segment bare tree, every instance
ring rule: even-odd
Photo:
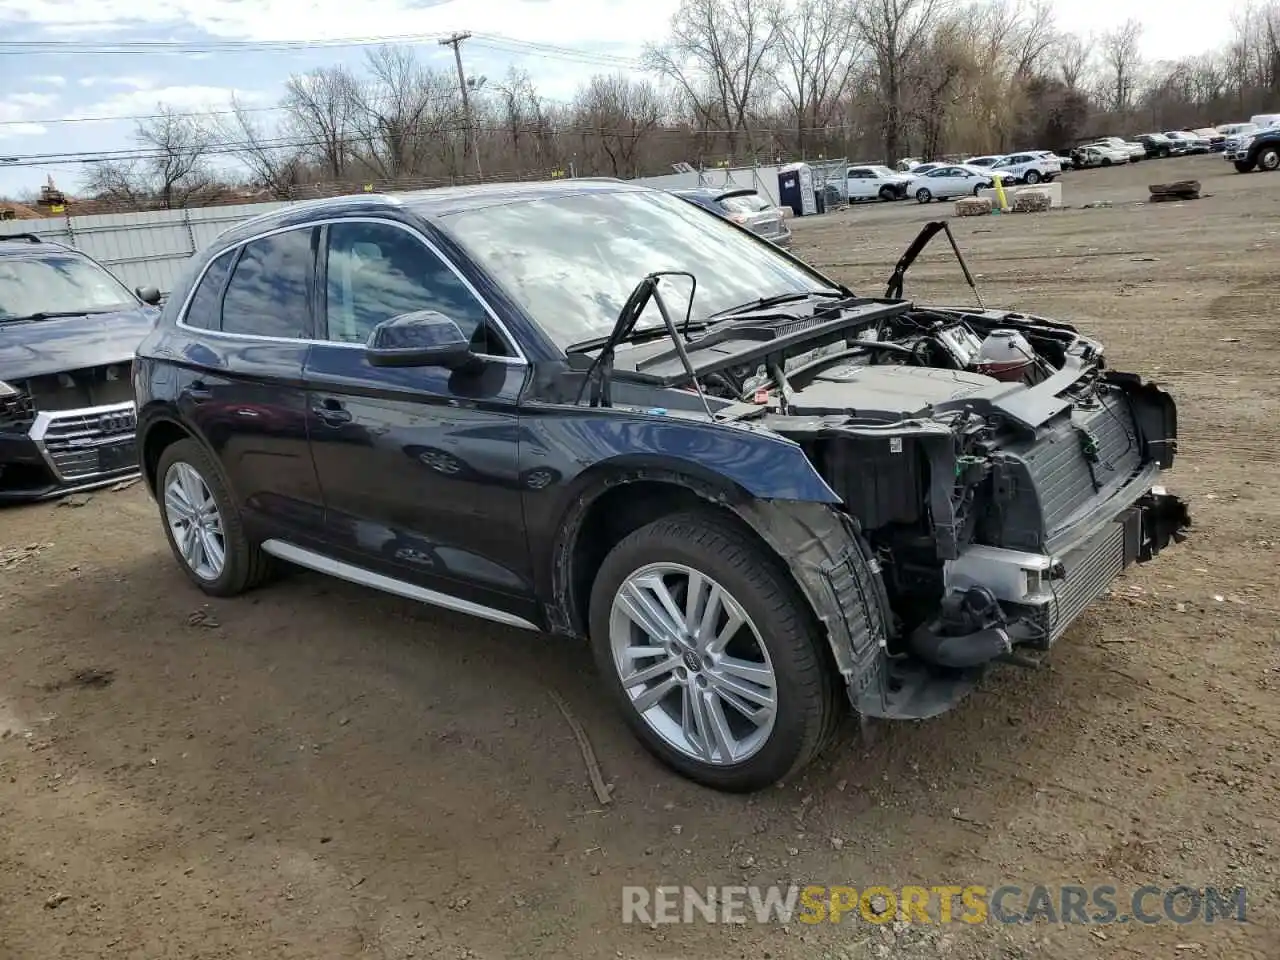
[[[830,123],[848,84],[850,73],[863,52],[861,39],[854,31],[850,4],[833,6],[825,0],[800,0],[794,8],[780,5],[771,12],[777,48],[776,78],[778,87],[795,120],[796,146],[801,155],[805,155],[807,133],[825,127]]]
[[[1048,0],[1033,0],[1025,5],[1019,0],[1013,9],[1013,28],[1010,33],[1007,57],[1011,63],[1013,76],[1023,81],[1041,70],[1059,36],[1054,28],[1053,9]]]
[[[672,38],[667,44],[647,48],[644,58],[649,68],[674,83],[688,101],[702,127],[728,131],[730,153],[736,153],[739,136],[745,129],[752,150],[748,120],[752,111],[764,104],[769,92],[767,88],[777,26],[774,14],[777,0],[683,0],[672,21]]]
[[[664,113],[662,97],[653,84],[644,80],[633,80],[624,75],[618,74],[611,76],[596,75],[578,94],[574,103],[574,121],[581,126],[584,148],[594,142],[607,159],[610,175],[617,177],[631,178],[639,175],[640,169],[637,159],[645,140],[657,127]]]
[[[204,122],[192,115],[179,113],[161,104],[155,118],[140,122],[134,135],[139,148],[138,156],[122,161],[106,161],[90,164],[85,187],[98,196],[139,204],[150,198],[164,210],[186,207],[193,197],[211,187],[216,182],[208,164],[215,148],[215,136]]]
[[[518,165],[524,157],[532,153],[534,165],[540,167],[549,160],[546,149],[551,123],[545,106],[527,72],[513,67],[504,79],[493,85],[494,96],[503,134],[509,147],[510,159]]]
[[[431,152],[447,166],[450,177],[460,174],[463,161],[455,147],[456,135],[466,129],[455,75],[451,72],[433,70],[422,65],[410,47],[385,45],[367,54],[367,64],[371,79],[355,89],[352,122],[362,147],[361,157],[379,177],[392,180],[424,173],[424,157]]]
[[[1063,82],[1069,90],[1081,89],[1093,51],[1093,39],[1085,39],[1075,34],[1068,33],[1059,36],[1054,47],[1054,53],[1057,63],[1057,69]]]
[[[866,0],[852,8],[852,19],[875,59],[882,114],[882,134],[886,162],[891,164],[897,160],[904,130],[903,119],[904,86],[910,71],[910,65],[918,58],[939,18],[949,5],[949,0]]]
[[[344,177],[350,156],[350,140],[354,131],[353,120],[357,82],[351,73],[343,66],[317,69],[302,75],[291,76],[286,83],[286,92],[281,105],[287,112],[289,120],[285,128],[306,145],[304,149],[317,160],[323,174],[335,181]]]
[[[1141,22],[1130,18],[1120,27],[1103,35],[1101,46],[1101,52],[1105,73],[1104,80],[1109,108],[1118,113],[1127,113],[1131,107],[1135,92],[1141,63],[1139,46],[1142,30]]]
[[[231,117],[219,123],[216,129],[218,137],[232,154],[248,167],[255,183],[268,191],[274,199],[289,200],[305,175],[304,147],[286,137],[268,134],[249,110],[233,96]]]

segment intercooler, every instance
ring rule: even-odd
[[[1101,531],[1062,560],[1063,576],[1047,582],[1052,597],[1043,608],[1040,626],[1047,636],[1046,646],[1056,641],[1085,608],[1106,591],[1125,566],[1126,538],[1126,524],[1121,521],[1113,521],[1105,526]]]

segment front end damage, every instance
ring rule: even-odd
[[[1147,561],[1184,536],[1191,522],[1186,506],[1159,484],[1176,451],[1176,409],[1169,394],[1135,376],[1108,371],[1099,345],[1063,325],[1039,318],[991,311],[919,310],[896,327],[907,352],[889,354],[921,362],[878,362],[881,350],[822,366],[815,376],[790,375],[790,395],[759,418],[763,425],[799,443],[845,507],[772,503],[754,507],[750,521],[787,561],[825,627],[855,708],[864,716],[906,719],[934,716],[959,702],[991,663],[1033,666],[1127,565]],[[1016,333],[1032,361],[1001,380],[979,362],[976,344]]]

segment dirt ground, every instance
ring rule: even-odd
[[[0,514],[0,958],[384,958],[919,958],[1280,957],[1278,781],[1280,498],[1274,481],[1280,447],[1280,366],[1274,291],[1280,241],[1280,175],[1237,175],[1216,156],[1067,175],[1065,211],[951,221],[988,302],[1069,319],[1106,341],[1113,367],[1143,371],[1172,388],[1181,406],[1180,458],[1167,484],[1192,502],[1194,537],[1122,579],[1062,640],[1043,671],[1003,668],[957,711],[925,724],[848,726],[832,753],[801,780],[750,798],[719,796],[676,778],[641,752],[595,688],[587,653],[575,645],[487,625],[301,572],[237,601],[205,602],[178,573],[144,490],[98,492],[83,506],[44,504]],[[780,883],[853,885],[1086,884],[1246,887],[1248,923],[893,925],[623,925],[622,885]],[[855,288],[877,292],[918,224],[951,208],[910,203],[859,208],[795,224],[798,252]],[[908,276],[907,293],[923,301],[968,302],[968,292],[940,242]],[[602,810],[551,690],[559,691],[588,732],[616,799]],[[1208,196],[1192,203],[1144,205],[1146,183],[1197,176]]]

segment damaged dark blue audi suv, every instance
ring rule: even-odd
[[[291,564],[516,627],[585,640],[593,650],[598,683],[648,750],[679,773],[718,790],[758,790],[802,768],[829,743],[841,715],[924,720],[954,707],[992,667],[1033,667],[1127,565],[1144,562],[1187,534],[1188,508],[1160,484],[1176,452],[1176,404],[1159,386],[1107,366],[1102,345],[1065,322],[982,306],[923,306],[903,297],[903,274],[943,223],[930,224],[903,257],[883,295],[854,292],[744,228],[666,193],[612,180],[574,180],[329,199],[290,206],[234,227],[192,260],[134,361],[139,461],[176,560],[201,591],[227,597],[264,583],[279,564]]]

